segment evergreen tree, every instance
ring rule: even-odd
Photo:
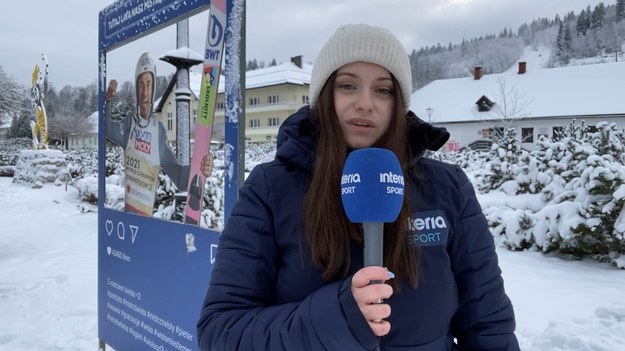
[[[500,136],[495,140],[491,150],[491,164],[490,189],[496,189],[498,188],[507,181],[515,179],[515,175],[518,173],[519,161],[522,152],[521,147],[521,142],[516,132],[515,128],[507,128],[502,136]]]
[[[582,10],[577,20],[576,27],[576,32],[577,36],[583,35],[584,37],[586,34],[588,29],[587,24],[587,14],[585,10]]]
[[[259,68],[258,61],[255,59],[251,60],[249,60],[247,64],[246,71],[255,70]]]
[[[558,33],[556,39],[556,58],[560,61],[564,63],[568,63],[572,55],[572,38],[570,32],[569,25],[563,22],[560,22]]]
[[[603,26],[606,13],[605,12],[605,7],[603,3],[602,2],[595,6],[595,7],[591,15],[590,20],[590,28],[595,30],[600,28]]]
[[[625,0],[617,0],[616,2],[615,15],[616,21],[619,22],[625,19]]]
[[[32,134],[30,125],[30,121],[34,119],[34,114],[31,108],[30,103],[26,98],[21,103],[18,111],[13,113],[11,126],[8,133],[8,137],[12,139],[15,138],[32,138]]]

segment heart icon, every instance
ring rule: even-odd
[[[108,255],[110,255],[112,250],[110,246],[109,247],[108,245],[107,250]]]
[[[106,231],[109,236],[112,234],[113,226],[113,222],[110,220],[106,220],[105,223],[105,227]]]

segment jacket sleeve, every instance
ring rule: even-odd
[[[459,307],[452,321],[452,331],[457,339],[459,350],[519,350],[518,342],[514,334],[515,326],[515,319],[512,304],[505,292],[493,239],[486,220],[471,184],[462,170],[457,168],[460,190],[460,216],[455,233],[450,244],[450,254],[459,296]]]
[[[112,115],[112,103],[108,102],[105,102],[104,109],[104,129],[106,138],[112,142],[123,148],[125,148],[127,144],[129,136],[130,128],[131,117],[128,116],[121,120],[113,120]]]
[[[352,329],[368,325],[357,307],[349,288],[351,279],[329,283],[314,291],[301,301],[277,304],[275,290],[281,257],[274,235],[290,235],[286,233],[275,233],[269,191],[262,166],[257,166],[252,170],[240,192],[240,196],[220,237],[219,246],[208,289],[197,326],[198,342],[201,350],[240,350],[251,351],[270,350],[274,351],[287,350],[365,350],[374,348],[376,339],[370,331],[371,337],[355,336]],[[370,348],[361,346],[362,339],[373,342]]]

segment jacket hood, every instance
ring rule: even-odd
[[[309,106],[308,105],[301,108],[295,113],[287,118],[280,127],[277,138],[277,147],[276,158],[286,161],[300,168],[311,171],[314,165],[317,136],[319,128],[317,123]],[[449,132],[445,128],[439,127],[435,127],[428,123],[422,120],[411,111],[409,111],[408,116],[410,121],[408,127],[408,139],[410,143],[411,154],[416,157],[420,158],[426,150],[437,151],[446,143],[450,136]]]

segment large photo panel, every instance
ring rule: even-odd
[[[239,54],[226,52],[222,45],[225,40],[235,44],[240,38],[241,9],[242,5],[235,1],[151,0],[125,0],[111,4],[100,12],[99,59],[100,120],[99,127],[98,313],[98,331],[101,344],[111,346],[116,350],[159,349],[196,350],[195,325],[210,276],[220,231],[227,213],[226,206],[236,200],[228,189],[238,188],[236,160],[230,160],[238,146],[235,136],[228,136],[226,130],[238,130],[237,117],[231,115],[228,120],[211,120],[215,111],[205,106],[223,106],[241,91],[237,84],[223,79],[227,61],[238,70]],[[212,66],[206,69],[207,58],[212,59]],[[195,132],[203,127],[197,143]],[[217,95],[217,81],[222,87]]]

